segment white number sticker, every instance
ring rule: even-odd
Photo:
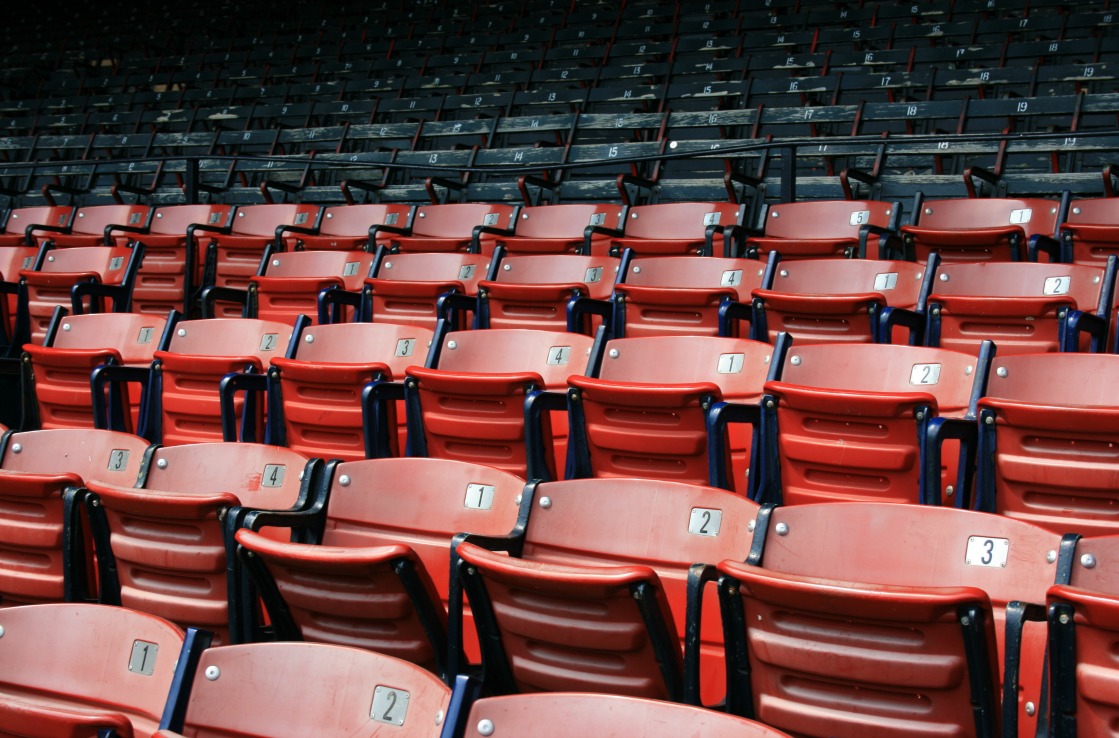
[[[1029,208],[1011,210],[1009,221],[1010,224],[1022,224],[1029,223],[1032,217],[1032,209]]]
[[[483,221],[483,225],[490,226],[495,225],[498,221],[499,217],[497,213],[489,213],[484,216]]]
[[[720,285],[726,287],[735,287],[741,285],[742,281],[742,270],[727,270],[722,273]]]
[[[123,257],[114,257],[110,260],[109,269],[111,271],[118,270],[122,268],[124,262]]]
[[[973,536],[968,539],[965,557],[965,564],[970,566],[993,567],[1005,567],[1008,559],[1009,539],[991,538]]]
[[[353,276],[357,275],[360,264],[360,262],[347,262],[344,266],[343,272],[343,276]]]
[[[1068,294],[1071,284],[1071,276],[1058,276],[1046,278],[1043,288],[1043,295],[1063,295]]]
[[[853,211],[850,216],[850,225],[854,226],[859,225],[868,224],[870,217],[870,213],[866,209],[861,211]]]
[[[605,213],[594,213],[590,216],[588,224],[592,226],[600,226],[605,223],[606,215]]]

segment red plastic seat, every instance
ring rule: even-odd
[[[152,215],[152,210],[148,205],[132,204],[109,204],[80,207],[69,222],[68,227],[57,230],[51,227],[47,240],[57,247],[86,247],[108,245],[120,239],[129,239],[146,228]]]
[[[523,525],[522,479],[492,467],[452,460],[417,458],[393,458],[341,463],[334,468],[324,503],[299,516],[250,515],[236,535],[242,559],[258,583],[278,636],[369,648],[417,663],[441,673],[451,673],[466,664],[446,664],[446,610],[452,589],[448,576],[452,538],[464,531],[490,537],[510,537]],[[315,544],[278,542],[253,531],[262,525],[286,524],[298,530],[322,531]],[[466,634],[469,656],[477,659],[478,647],[468,620],[467,630],[455,633],[456,640]]]
[[[710,256],[721,256],[726,253],[721,247],[725,230],[742,224],[744,206],[727,202],[678,202],[630,207],[625,216],[623,232],[612,237],[610,243],[611,249],[618,254],[629,247],[639,256],[700,254]]]
[[[723,697],[725,679],[721,632],[713,591],[704,596],[705,564],[724,558],[745,558],[758,511],[756,503],[724,490],[670,482],[628,478],[560,481],[538,485],[522,542],[504,546],[512,555],[475,545],[468,536],[457,548],[459,572],[481,636],[486,687],[495,693],[551,691],[590,691],[714,704]]]
[[[1026,605],[1041,603],[1048,588],[1067,574],[1074,549],[1057,534],[1010,518],[952,508],[858,502],[777,507],[756,536],[749,564],[726,560],[717,567],[727,577],[719,582],[733,679],[728,686],[728,711],[806,736],[996,736],[1037,734],[1043,685],[1046,638],[1042,623],[1029,622]],[[1020,666],[1007,672],[1009,699],[1000,700],[1004,655],[1010,648],[1021,656]]]
[[[492,254],[496,237],[493,232],[480,231],[475,236],[475,230],[481,227],[498,232],[508,232],[513,226],[517,208],[511,205],[499,203],[449,203],[417,206],[410,227],[378,228],[376,237],[379,242],[382,233],[386,234],[393,250],[404,252],[433,252],[466,251],[488,255]]]
[[[1119,201],[1112,197],[1078,199],[1073,201],[1065,219],[1058,227],[1058,237],[1061,247],[1061,261],[1103,267],[1111,254],[1119,254]]]
[[[714,257],[699,257],[683,259],[676,257],[639,257],[632,260],[624,276],[614,288],[614,336],[631,337],[676,335],[720,335],[720,309],[729,301],[747,300],[751,290],[762,285],[766,264],[753,259]]]
[[[131,294],[143,254],[143,246],[130,246],[98,246],[46,249],[40,257],[38,268],[24,269],[19,272],[21,292],[17,320],[17,331],[27,330],[30,342],[41,344],[56,306],[62,306],[76,313],[106,311],[106,299],[111,303],[110,312],[130,312]]]
[[[497,244],[502,246],[508,254],[564,254],[605,255],[610,247],[610,239],[607,233],[593,228],[616,229],[623,227],[624,205],[597,203],[563,203],[522,208],[515,221],[515,232],[511,235],[502,235],[497,238]]]
[[[361,399],[362,389],[370,381],[402,381],[408,366],[424,365],[435,333],[426,328],[388,323],[345,323],[307,327],[297,340],[291,356],[277,356],[271,360],[270,379],[274,387],[273,404],[269,422],[279,427],[268,436],[275,442],[314,456],[352,461],[367,457]],[[389,439],[391,452],[404,447],[405,417],[403,409],[393,405],[384,425],[398,433]]]
[[[569,376],[584,372],[591,355],[593,338],[582,334],[520,329],[493,329],[448,332],[430,367],[412,366],[406,371],[405,398],[409,429],[406,455],[455,459],[488,464],[525,478],[554,479],[566,456],[566,428],[561,415],[553,420],[551,410],[558,412],[562,405],[548,402],[566,389]]]
[[[480,280],[493,278],[493,266],[491,256],[461,252],[447,253],[413,253],[395,254],[382,251],[378,255],[370,277],[364,283],[361,301],[361,316],[365,320],[413,325],[434,329],[439,315],[436,308],[440,297],[448,293],[476,297]]]
[[[221,287],[246,288],[251,277],[256,273],[268,244],[280,244],[285,227],[311,227],[318,222],[322,211],[319,205],[274,203],[242,206],[237,208],[228,226],[207,226],[196,228],[195,233],[207,242],[205,273],[201,286],[217,285]]]
[[[1119,501],[1116,497],[1114,479],[1119,467],[1119,454],[1114,447],[1115,434],[1119,431],[1119,412],[1112,389],[1119,376],[1119,357],[1111,355],[1076,354],[1042,354],[1001,357],[994,361],[985,394],[977,403],[980,425],[980,461],[977,480],[980,508],[1049,528],[1054,531],[1098,535],[1119,533]]]
[[[91,542],[82,534],[80,506],[76,490],[94,475],[128,486],[137,481],[148,442],[131,434],[91,429],[58,429],[6,434],[2,439],[3,449],[0,458],[0,507],[5,511],[0,520],[0,599],[7,605],[82,599],[96,594],[97,588],[93,575],[93,551]]]
[[[533,735],[539,738],[561,738],[574,735],[593,735],[602,738],[626,738],[635,734],[651,738],[782,738],[786,734],[760,723],[708,709],[656,700],[610,695],[579,693],[553,693],[540,695],[527,694],[485,698],[474,703],[465,719],[465,738],[479,738],[501,734]]]
[[[1101,350],[1108,345],[1108,327],[1113,320],[1114,266],[1106,270],[1091,266],[1067,264],[990,262],[970,264],[943,264],[939,266],[928,301],[927,345],[974,353],[984,339],[994,340],[1001,355],[1084,350]],[[1077,311],[1097,316],[1099,325],[1091,336],[1097,340],[1090,342],[1088,336],[1069,335],[1068,326]]]
[[[922,200],[913,215],[913,223],[900,228],[904,258],[924,262],[933,251],[939,253],[941,260],[947,262],[1004,261],[1027,261],[1028,240],[1034,236],[1055,237],[1058,226],[1065,216],[1061,201],[1036,198],[959,198],[955,199]]]
[[[343,738],[359,735],[374,738],[438,738],[451,706],[451,690],[436,677],[409,663],[364,650],[322,644],[289,642],[248,644],[207,649],[201,654],[180,724],[156,733],[157,738],[217,738],[236,735],[245,738],[295,738],[314,735],[320,738]]]
[[[798,346],[814,343],[837,342],[889,342],[889,337],[879,336],[879,317],[885,307],[899,307],[923,315],[928,292],[932,284],[932,272],[923,266],[909,262],[860,259],[809,259],[778,263],[770,286],[755,288],[752,293],[756,334],[772,343],[779,332],[787,332]]]
[[[745,255],[765,260],[771,251],[778,251],[784,261],[811,258],[865,257],[870,258],[884,258],[881,249],[890,243],[900,221],[901,208],[899,203],[869,200],[818,200],[775,204],[769,207],[764,218],[764,235],[749,237],[745,243]]]
[[[183,631],[165,620],[124,608],[90,604],[44,604],[0,610],[0,731],[6,736],[152,736],[158,728],[180,659],[187,660],[200,649],[202,642],[188,634],[185,648]]]
[[[18,291],[19,273],[23,270],[34,269],[40,253],[39,246],[15,245],[0,245],[0,296],[0,328],[9,342],[16,340],[16,321],[18,310]]]
[[[24,426],[42,428],[91,428],[95,426],[92,398],[91,373],[99,365],[148,367],[165,337],[166,318],[132,313],[97,313],[88,315],[60,316],[46,336],[43,345],[28,343],[24,347],[23,375],[25,406],[31,413]],[[141,410],[142,394],[140,384],[130,384],[128,392],[110,399],[111,428],[137,433]]]
[[[3,230],[0,234],[0,247],[25,246],[36,248],[53,233],[61,232],[55,229],[64,229],[69,225],[75,208],[68,206],[35,206],[14,208],[7,212]],[[49,226],[50,230],[31,228],[35,225]]]
[[[604,301],[610,298],[621,264],[618,258],[607,256],[585,256],[573,254],[530,254],[503,257],[493,278],[478,282],[480,324],[488,328],[521,328],[564,331],[569,330],[591,333],[593,325],[588,318],[573,315],[573,301],[582,298]]]
[[[411,221],[413,206],[401,203],[371,203],[325,207],[318,228],[312,232],[290,231],[284,232],[290,248],[302,248],[308,250],[340,250],[344,251],[361,250],[375,252],[378,245],[388,245],[389,239],[387,234],[378,239],[371,240],[370,233],[374,226],[383,225],[398,227],[407,227]]]
[[[571,376],[567,402],[571,416],[573,465],[569,477],[639,477],[727,487],[745,493],[752,489],[748,475],[756,430],[756,406],[775,360],[774,346],[746,339],[699,336],[666,336],[618,339],[607,342],[600,370],[595,376]],[[750,428],[735,425],[725,432],[709,427],[713,410],[723,407],[722,403],[732,404],[738,413],[751,413]],[[729,463],[719,464],[715,451],[729,444]]]
[[[930,435],[930,428],[941,430],[945,423],[969,439],[968,453],[974,454],[974,404],[985,380],[988,364],[972,355],[940,349],[899,345],[861,344],[829,344],[794,346],[789,351],[778,379],[765,383],[764,415],[773,421],[766,424],[767,470],[779,472],[765,480],[767,498],[785,504],[859,500],[938,504],[960,504],[958,495],[968,498],[970,472],[957,479],[954,444],[942,450]],[[932,465],[937,468],[935,483],[930,478]]]
[[[223,440],[221,398],[220,391],[223,378],[230,374],[244,373],[263,374],[273,357],[285,355],[295,330],[289,325],[255,319],[215,319],[179,321],[166,350],[155,351],[149,390],[149,415],[145,425],[152,441],[166,445]],[[236,398],[233,417],[251,434],[245,437],[251,441],[263,426],[264,407],[256,402],[246,411],[244,398]]]
[[[221,642],[240,641],[245,635],[244,621],[252,613],[230,612],[231,591],[240,588],[239,571],[233,567],[232,537],[241,516],[234,509],[302,510],[310,503],[320,464],[291,449],[252,443],[195,443],[181,446],[152,448],[143,473],[133,486],[111,482],[99,473],[86,479],[87,505],[91,510],[91,525],[96,542],[103,602],[148,612],[183,626],[207,629]],[[287,531],[269,530],[270,535],[286,536]]]
[[[203,273],[205,236],[192,227],[196,224],[219,227],[229,224],[233,210],[233,206],[218,204],[157,206],[146,231],[132,237],[145,244],[144,261],[139,271],[133,291],[133,309],[137,312],[163,314],[174,308],[189,316],[196,292],[202,281]]]

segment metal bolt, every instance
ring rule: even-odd
[[[4,635],[5,634],[5,630],[3,626],[0,626],[0,637],[1,639]]]
[[[775,526],[775,530],[776,534],[780,536],[784,536],[788,534],[789,530],[787,523],[781,522]]]
[[[1027,715],[1031,717],[1035,715],[1036,709],[1034,702],[1027,702],[1025,705],[1025,711]]]
[[[510,264],[507,263],[502,266],[503,270],[507,271],[511,271],[511,267],[512,268]]]
[[[1058,618],[1059,622],[1063,625],[1067,625],[1070,621],[1069,615],[1066,613],[1061,613]]]
[[[12,451],[17,454],[22,452],[22,445],[19,443],[15,443],[12,447]]]
[[[641,267],[639,266],[634,266],[633,269],[633,273],[637,274],[642,272],[641,271]]]
[[[1081,556],[1081,563],[1084,568],[1090,569],[1095,567],[1097,562],[1095,556],[1089,553],[1087,553]]]
[[[483,736],[489,736],[493,734],[494,728],[493,722],[487,719],[482,719],[477,726],[477,732]]]
[[[514,502],[516,505],[520,505],[522,503],[523,499],[523,495],[519,494],[515,497]]]
[[[457,342],[453,340],[447,342],[447,348],[450,350],[455,350],[457,347]]]
[[[219,668],[216,666],[211,665],[205,669],[205,678],[211,681],[215,681],[219,678],[221,673]]]
[[[932,309],[931,313],[935,316],[939,316],[941,312],[940,308],[938,307],[937,307]]]
[[[1008,376],[1008,371],[1006,367],[1001,366],[996,369],[996,373],[998,377],[1005,378]]]
[[[444,715],[443,709],[436,712],[435,721],[435,725],[441,725],[443,721]]]
[[[157,468],[162,469],[166,469],[168,465],[167,459],[163,458],[159,458],[156,463]]]
[[[280,265],[280,260],[278,259],[274,259],[272,262],[272,266],[274,266],[275,267]]]
[[[351,478],[347,475],[344,474],[339,477],[339,485],[343,487],[348,487],[351,483]]]
[[[965,369],[965,376],[969,376],[972,372],[973,371],[973,367],[968,365]]]
[[[756,521],[754,520],[749,521],[749,522],[747,526],[748,532],[752,532],[754,531],[756,526]]]
[[[939,275],[939,277],[940,281],[947,282],[950,278],[948,274],[943,273]]]
[[[391,261],[387,261],[383,264],[383,268],[387,269],[391,269],[393,267],[393,263]]]
[[[798,366],[800,365],[802,360],[799,356],[794,356],[790,358],[790,363],[794,366]]]
[[[960,621],[962,625],[966,627],[970,625],[970,620],[969,616],[966,616],[966,615],[961,617]]]
[[[552,505],[551,497],[545,496],[540,499],[539,504],[541,508],[546,509],[550,508]]]
[[[1049,550],[1046,555],[1046,559],[1048,563],[1055,563],[1057,559],[1057,552],[1054,550]]]
[[[925,413],[922,411],[917,411],[915,414],[916,419],[919,420],[923,420],[925,417]]]
[[[766,408],[768,409],[772,409],[775,405],[774,401],[772,400],[767,400],[766,403]]]
[[[176,334],[180,337],[185,337],[187,333],[185,329],[183,328],[179,328]]]
[[[620,352],[616,349],[611,349],[608,353],[609,357],[615,359],[619,357],[620,356]]]
[[[788,277],[789,275],[787,270],[781,270],[779,273],[781,277]]]
[[[946,496],[951,498],[954,494],[954,489],[953,485],[947,485],[945,491]]]
[[[984,419],[984,423],[988,425],[994,424],[995,421],[993,416],[989,415],[987,415]]]
[[[305,342],[308,343],[313,343],[314,341],[314,336],[310,334],[306,334],[304,338]]]
[[[62,330],[68,332],[71,330],[71,325],[68,323],[64,323],[62,327]]]

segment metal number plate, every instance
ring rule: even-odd
[[[285,465],[266,464],[262,477],[261,486],[267,488],[277,488],[283,485],[286,469]]]
[[[491,485],[487,485],[472,483],[467,485],[465,501],[464,506],[469,509],[488,510],[492,508],[493,500],[495,492],[495,487]]]
[[[549,348],[547,359],[547,365],[551,365],[560,366],[567,365],[570,359],[571,351],[571,346],[553,346]]]
[[[399,726],[404,724],[410,698],[410,692],[385,686],[377,686],[374,691],[374,695],[370,715],[372,720]]]
[[[136,343],[140,344],[150,344],[154,337],[154,327],[142,327],[139,331]]]
[[[391,213],[385,216],[384,223],[386,225],[393,225],[397,222],[399,215],[398,213]]]
[[[588,224],[592,226],[600,226],[605,223],[606,215],[605,213],[592,213],[589,219]]]
[[[127,468],[130,455],[129,451],[125,449],[113,449],[110,453],[107,468],[112,471],[122,471]]]
[[[209,224],[215,224],[219,223],[222,219],[222,212],[212,212],[209,217]]]
[[[584,283],[588,284],[600,282],[601,281],[604,269],[603,267],[591,267],[586,270],[584,279]]]
[[[497,213],[489,213],[484,216],[483,221],[483,225],[490,226],[494,225],[498,222],[499,216]]]
[[[1053,295],[1063,295],[1068,294],[1071,284],[1071,276],[1058,276],[1046,278],[1043,288],[1043,294],[1048,296]]]
[[[706,213],[704,216],[703,223],[704,226],[717,225],[720,223],[721,215],[720,211]]]
[[[33,265],[34,261],[34,257],[28,257],[24,258],[21,264],[21,268],[30,269]]]
[[[727,270],[722,273],[720,284],[720,286],[727,287],[735,287],[741,285],[742,281],[742,270]]]
[[[113,271],[121,269],[123,267],[124,261],[123,257],[113,257],[110,261],[109,266],[109,270]]]
[[[129,221],[129,225],[134,225],[141,222],[141,218],[142,216],[140,212],[130,214]]]
[[[718,361],[717,372],[721,374],[736,374],[741,373],[744,365],[744,353],[735,353],[733,354],[721,354]]]
[[[263,334],[259,349],[260,351],[272,351],[276,349],[278,342],[278,334],[274,333]]]
[[[133,643],[128,665],[128,670],[133,673],[146,676],[150,676],[154,673],[154,668],[159,648],[157,644],[141,640],[137,640]]]
[[[874,289],[877,291],[892,290],[896,288],[898,279],[898,273],[880,273],[875,276]]]
[[[1009,545],[1009,539],[991,538],[973,536],[968,539],[965,557],[965,564],[971,566],[994,567],[1005,567],[1008,559]]]
[[[360,266],[360,262],[347,262],[344,266],[343,272],[343,276],[353,276],[357,275]]]
[[[941,364],[915,364],[912,369],[911,373],[910,384],[917,385],[933,385],[938,384],[941,368]]]
[[[720,532],[722,511],[717,509],[697,508],[693,508],[690,514],[688,532],[693,535],[716,537]]]
[[[307,222],[308,217],[308,213],[304,212],[296,214],[294,222],[295,225],[301,225]]]
[[[476,265],[465,265],[460,268],[459,279],[468,280],[473,278],[476,270]]]
[[[850,215],[849,224],[853,226],[861,225],[869,223],[870,215],[869,210],[862,210],[860,211],[853,211]]]
[[[1009,221],[1010,224],[1024,224],[1029,223],[1032,217],[1032,208],[1024,208],[1022,209],[1016,209],[1011,211]]]
[[[413,355],[417,340],[414,338],[406,338],[398,340],[394,355],[396,357],[408,357]]]

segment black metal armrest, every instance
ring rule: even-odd
[[[702,634],[701,629],[703,597],[707,584],[718,581],[720,574],[714,565],[698,563],[689,567],[686,594],[686,621],[687,625],[684,642],[684,683],[683,700],[685,704],[701,706],[700,662]]]
[[[595,315],[600,316],[609,333],[613,337],[614,325],[614,306],[610,300],[602,300],[586,297],[577,297],[570,300],[567,307],[567,331],[582,334],[586,316]]]
[[[1054,238],[1040,234],[1036,234],[1030,236],[1027,242],[1027,259],[1032,262],[1037,262],[1041,253],[1045,253],[1049,258],[1049,262],[1060,262],[1064,261],[1066,256],[1062,245],[1060,241]]]
[[[150,222],[140,226],[117,224],[110,224],[106,225],[103,231],[104,236],[103,241],[105,245],[112,245],[112,239],[111,234],[116,231],[139,234],[146,234],[150,232]]]
[[[25,245],[32,246],[36,245],[35,241],[33,237],[33,232],[38,231],[42,231],[54,233],[67,234],[72,233],[70,225],[62,226],[39,224],[29,224],[24,231],[25,237],[24,241]]]
[[[969,198],[981,197],[981,193],[977,191],[976,184],[977,179],[982,184],[990,186],[993,190],[997,191],[1001,183],[1001,176],[995,172],[978,165],[974,165],[964,168],[963,177]]]
[[[903,308],[886,306],[881,310],[878,319],[878,343],[892,343],[893,328],[898,325],[909,330],[908,345],[923,345],[927,320],[924,313]]]
[[[482,234],[490,234],[500,236],[511,236],[515,235],[515,228],[506,228],[495,226],[479,225],[474,227],[472,232],[471,243],[468,249],[469,253],[477,254],[481,252],[481,238]]]
[[[867,186],[873,191],[879,185],[879,177],[874,173],[855,168],[846,168],[840,171],[839,176],[844,195],[844,200],[852,200],[861,199],[856,194],[851,184],[852,180]]]
[[[409,237],[412,233],[412,229],[409,225],[404,227],[385,224],[375,224],[369,228],[369,244],[376,245],[377,235],[381,233],[395,234]]]
[[[551,481],[552,477],[548,470],[547,459],[551,449],[545,447],[542,419],[545,412],[560,410],[566,410],[566,392],[544,391],[539,390],[527,394],[524,403],[524,412],[526,427],[527,480]]]
[[[929,420],[926,433],[926,445],[921,475],[922,484],[919,493],[919,500],[922,504],[941,505],[941,493],[940,482],[943,441],[950,439],[955,439],[961,442],[962,457],[967,459],[958,470],[956,488],[956,506],[966,509],[971,508],[971,479],[974,466],[975,447],[978,437],[978,427],[976,419],[935,417]]]
[[[355,200],[350,189],[357,189],[376,194],[386,187],[384,183],[377,183],[360,180],[354,180],[346,179],[339,184],[346,204],[350,205],[355,204]]]
[[[1082,334],[1086,333],[1090,336],[1089,353],[1101,353],[1105,351],[1108,331],[1108,319],[1092,313],[1079,310],[1069,309],[1061,342],[1061,350],[1067,352],[1079,352]]]
[[[248,291],[244,289],[214,286],[212,285],[203,289],[201,296],[202,318],[214,318],[214,305],[218,302],[224,302],[238,304],[244,308],[248,303]]]
[[[251,406],[255,399],[248,393],[259,393],[264,396],[268,389],[268,378],[266,374],[253,374],[241,372],[233,372],[224,376],[219,384],[219,392],[223,440],[227,442],[245,441],[256,442],[256,430],[252,417]],[[234,400],[236,393],[243,391],[247,393],[242,421],[242,431],[238,433]]]
[[[440,197],[436,189],[442,186],[448,193],[451,192],[461,193],[467,190],[468,184],[463,181],[440,176],[433,176],[425,179],[424,186],[430,202],[433,204],[441,204],[447,202],[447,197]]]
[[[860,227],[858,253],[851,255],[858,258],[885,259],[896,259],[903,251],[903,246],[897,233],[891,229],[871,224],[865,224]],[[877,236],[877,248],[872,256],[870,246],[870,236]]]
[[[755,314],[752,302],[742,302],[726,298],[720,305],[718,319],[720,336],[734,336],[733,326],[735,321],[746,321],[749,325],[752,333],[755,322]],[[766,341],[766,337],[758,337],[758,340]]]
[[[301,184],[295,184],[288,182],[266,179],[260,185],[260,191],[266,202],[269,203],[274,203],[270,190],[277,190],[286,194],[299,194],[305,187]]]
[[[76,283],[71,287],[71,306],[73,314],[77,315],[92,312],[93,299],[109,299],[112,303],[112,312],[127,312],[130,306],[131,294],[131,287],[122,285],[109,285],[98,282],[85,281]],[[86,311],[84,307],[86,298],[90,300],[90,309]]]
[[[651,193],[657,189],[658,185],[657,181],[635,175],[631,173],[623,173],[616,177],[616,185],[623,205],[629,206],[635,204],[634,199],[630,194],[630,188]]]
[[[1015,600],[1008,603],[1005,613],[1004,635],[1005,645],[1002,718],[1003,735],[1018,735],[1018,690],[1020,678],[1022,641],[1026,622],[1047,622],[1047,613],[1045,605],[1029,603]]]
[[[390,435],[395,433],[396,429],[390,426],[388,420],[390,416],[386,408],[387,403],[405,399],[405,384],[376,379],[364,385],[361,396],[366,458],[386,458],[391,457]]]
[[[746,404],[718,401],[711,404],[707,412],[706,420],[708,443],[709,485],[734,491],[734,485],[727,475],[729,464],[726,441],[728,425],[732,423],[748,423],[754,427],[756,437],[761,421],[761,408],[755,404]],[[757,482],[757,478],[751,478],[750,483],[752,491]]]
[[[340,317],[346,313],[340,307],[350,307],[354,309],[356,314],[363,305],[363,295],[358,292],[350,292],[340,289],[327,289],[320,292],[318,298],[318,320],[320,324],[327,324],[333,322],[342,322]]]
[[[105,364],[94,368],[90,376],[92,395],[92,407],[94,428],[125,431],[127,427],[121,412],[123,408],[121,385],[128,383],[140,383],[146,392],[150,381],[151,372],[149,367],[134,367],[111,364]],[[141,404],[141,426],[135,429],[136,434],[147,437],[143,414],[146,409],[146,402]]]
[[[285,235],[291,234],[302,235],[318,235],[320,230],[317,226],[282,225],[277,227],[276,232],[276,236],[278,241],[282,239]]]
[[[724,227],[723,233],[724,241],[724,247],[723,256],[730,258],[742,258],[748,256],[745,252],[745,244],[747,239],[753,236],[758,236],[762,235],[762,231],[740,224],[735,224]]]
[[[448,326],[457,327],[465,327],[464,313],[469,313],[477,316],[479,310],[478,297],[454,292],[442,293],[437,300],[436,307],[437,319],[445,320]]]
[[[541,190],[553,192],[560,186],[560,182],[555,182],[545,177],[541,177],[533,175],[523,175],[517,179],[517,187],[522,197],[524,204],[528,206],[538,205],[539,201],[539,197],[532,197],[527,190],[530,186],[540,188]]]

